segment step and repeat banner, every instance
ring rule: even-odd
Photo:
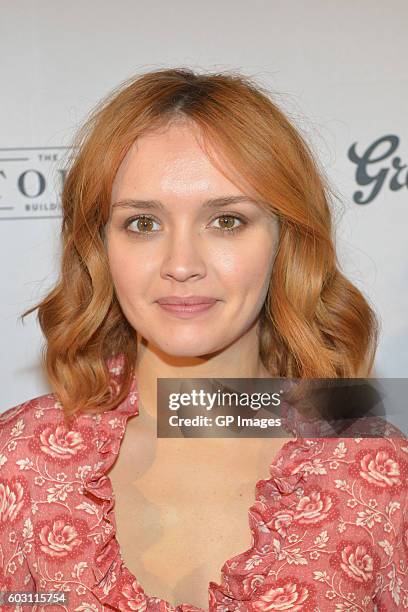
[[[2,88],[0,122],[1,371],[1,411],[50,390],[39,363],[43,338],[34,314],[28,316],[22,325],[18,316],[48,292],[57,277],[60,253],[59,236],[61,220],[60,196],[68,157],[72,154],[71,139],[91,108],[119,83],[134,75],[162,67],[186,66],[199,70],[239,70],[270,90],[274,98],[310,142],[338,197],[333,203],[339,259],[346,274],[361,289],[379,316],[382,332],[373,375],[382,378],[406,378],[408,370],[408,117],[407,36],[408,4],[403,0],[395,0],[388,4],[363,0],[358,3],[318,0],[281,2],[277,0],[245,2],[241,0],[199,3],[176,0],[171,2],[76,0],[66,3],[3,0],[0,27],[0,59]]]

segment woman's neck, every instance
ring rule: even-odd
[[[254,332],[243,337],[231,347],[208,356],[196,357],[185,357],[169,356],[138,337],[138,357],[135,372],[139,394],[139,401],[146,416],[157,419],[157,378],[268,378],[273,376],[264,366],[259,356],[258,338]]]

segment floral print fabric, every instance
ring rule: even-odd
[[[251,548],[225,562],[221,569],[221,583],[209,582],[209,611],[272,612],[327,612],[387,611],[408,609],[408,516],[407,512],[408,440],[390,425],[386,437],[358,438],[297,438],[284,444],[269,466],[269,477],[254,483],[255,499],[248,512],[252,541]],[[198,607],[183,602],[176,606],[147,593],[123,563],[115,533],[114,498],[107,472],[118,454],[128,418],[138,414],[137,387],[135,380],[130,395],[115,410],[97,415],[77,415],[68,429],[64,423],[62,407],[53,394],[37,397],[8,410],[0,416],[0,591],[60,591],[68,593],[68,612],[94,612],[108,610],[167,612],[202,612]],[[1,608],[49,612],[64,609],[61,605],[4,607]],[[113,379],[120,371],[120,361],[113,359],[108,362]],[[288,410],[285,417],[290,429],[292,416]]]

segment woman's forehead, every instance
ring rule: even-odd
[[[213,146],[210,157],[196,138],[195,131],[188,126],[175,125],[167,129],[143,135],[133,143],[120,165],[115,177],[113,185],[113,197],[122,196],[124,191],[133,191],[126,196],[136,195],[146,197],[155,194],[169,195],[208,194],[212,192],[226,191],[233,195],[240,195],[244,193],[227,175],[226,168],[226,160],[221,161],[222,171],[219,165],[214,163],[214,158],[221,160]],[[148,194],[138,193],[143,190],[149,190]]]

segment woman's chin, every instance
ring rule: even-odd
[[[190,346],[185,342],[181,343],[167,344],[158,344],[159,349],[170,358],[176,358],[186,361],[186,366],[202,363],[203,359],[208,358],[217,353],[220,349],[219,345],[214,343],[213,345],[209,344],[203,344],[203,342],[193,342]]]

